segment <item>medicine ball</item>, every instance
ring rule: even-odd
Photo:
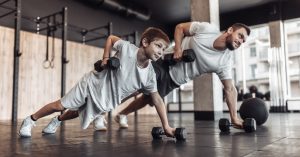
[[[265,123],[268,118],[269,114],[269,112],[265,103],[264,100],[263,100],[259,98],[251,98],[244,100],[244,101],[241,105],[239,111],[240,115],[242,119],[250,118],[254,118],[256,120],[256,124],[259,125],[263,125],[261,124]]]

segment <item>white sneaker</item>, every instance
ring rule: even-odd
[[[107,130],[107,126],[106,128],[107,121],[105,120],[105,116],[103,115],[98,116],[96,119],[95,117],[94,124],[94,129],[98,131],[106,131]]]
[[[121,115],[117,115],[115,118],[115,121],[120,124],[118,125],[122,128],[128,128],[128,123],[127,116],[125,115],[119,114]]]
[[[58,120],[58,116],[54,117],[48,125],[43,129],[42,133],[50,134],[54,134],[59,126],[61,125],[61,121]]]
[[[25,118],[22,123],[19,131],[19,135],[23,137],[31,137],[31,131],[34,126],[36,126],[35,121],[34,122],[31,118],[31,116],[29,116]]]

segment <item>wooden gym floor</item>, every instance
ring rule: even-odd
[[[173,113],[168,115],[171,126],[184,127],[188,130],[187,139],[184,143],[167,137],[162,140],[153,141],[150,133],[153,126],[159,126],[160,122],[157,116],[144,115],[140,115],[136,118],[133,116],[129,116],[129,129],[119,129],[118,125],[112,119],[108,119],[108,131],[104,132],[93,131],[93,124],[87,130],[82,130],[79,126],[79,120],[75,119],[67,122],[59,129],[56,134],[48,135],[43,135],[41,131],[51,119],[41,119],[33,130],[33,134],[32,138],[19,138],[18,131],[21,123],[21,119],[17,126],[11,125],[10,121],[1,121],[0,124],[0,157],[17,157],[21,156],[40,157],[91,157],[95,156],[112,157],[191,157],[258,157],[282,157],[286,156],[293,157],[300,157],[300,113],[271,113],[268,120],[263,126],[258,127],[256,132],[252,133],[246,133],[241,130],[232,129],[231,134],[221,134],[218,128],[218,121],[194,121],[192,113]],[[226,112],[223,117],[229,116]]]

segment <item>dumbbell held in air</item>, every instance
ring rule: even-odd
[[[256,121],[252,118],[246,118],[243,123],[243,130],[244,128],[245,132],[249,132],[248,133],[256,131]],[[221,131],[222,132],[229,132],[230,130],[230,126],[234,126],[233,125],[228,119],[224,118],[223,118],[219,120],[219,128]]]
[[[153,127],[151,134],[152,134],[153,139],[162,139],[162,138],[165,134],[163,128],[161,127]],[[176,128],[175,133],[175,138],[178,140],[185,140],[186,138],[186,132],[185,128]]]
[[[94,68],[97,72],[101,72],[103,69],[107,68],[113,70],[118,69],[120,65],[120,63],[119,59],[115,57],[111,57],[107,62],[107,65],[103,67],[101,64],[102,64],[102,60],[98,60],[95,64],[94,62]]]
[[[183,51],[182,57],[182,61],[185,62],[193,62],[195,60],[196,56],[194,51],[192,50],[194,49],[187,49]],[[174,53],[169,53],[171,54],[166,54],[164,57],[164,61],[169,65],[174,65],[178,62],[174,60],[173,57]]]

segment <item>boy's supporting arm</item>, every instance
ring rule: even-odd
[[[155,107],[160,118],[162,123],[162,125],[165,131],[165,134],[168,136],[173,137],[175,132],[175,128],[171,128],[169,125],[167,116],[165,107],[164,103],[162,99],[158,93],[159,92],[153,92],[155,93],[151,93],[152,102]]]

